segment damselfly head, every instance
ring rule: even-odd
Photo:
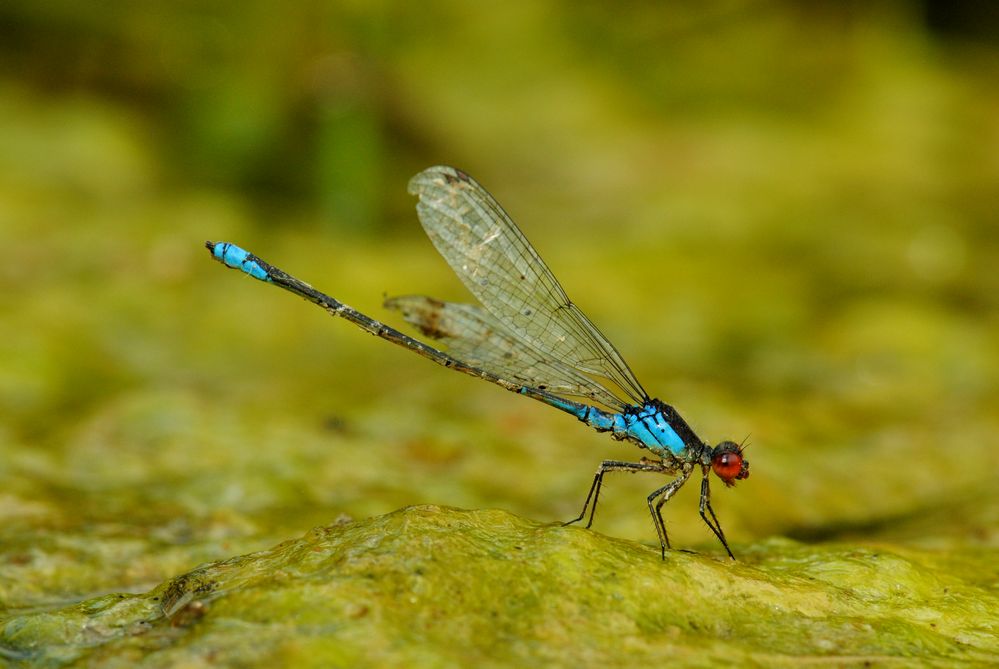
[[[711,466],[715,474],[728,486],[735,486],[735,481],[749,478],[749,462],[743,457],[743,447],[731,441],[725,441],[720,443],[713,449],[711,457]]]

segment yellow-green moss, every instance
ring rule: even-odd
[[[140,595],[107,595],[62,609],[18,616],[4,621],[0,642],[8,655],[38,666],[79,663],[112,667],[130,662],[143,667],[212,664],[247,666],[583,666],[636,666],[679,662],[692,667],[719,664],[783,666],[811,661],[837,664],[924,663],[931,666],[999,661],[999,596],[940,565],[933,553],[834,545],[814,548],[784,540],[743,547],[740,562],[675,550],[663,561],[655,549],[573,527],[534,523],[503,512],[420,506],[365,520],[318,528],[272,549],[204,565]],[[984,555],[978,569],[995,570]]]

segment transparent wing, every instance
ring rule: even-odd
[[[419,197],[417,208],[419,219],[434,245],[466,286],[492,316],[502,324],[505,330],[548,361],[558,361],[596,379],[608,382],[607,392],[627,399],[627,403],[642,404],[647,395],[617,350],[568,298],[557,280],[521,232],[492,196],[469,176],[451,167],[437,166],[419,173],[409,182],[409,192]]]
[[[446,344],[449,353],[459,360],[511,381],[556,395],[574,398],[587,398],[619,412],[625,408],[625,403],[598,383],[567,365],[549,359],[506,331],[500,321],[483,309],[474,305],[445,302],[423,296],[412,295],[389,298],[383,306],[401,312],[405,320],[425,335]]]

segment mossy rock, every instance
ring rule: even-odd
[[[142,595],[110,594],[59,610],[21,615],[5,621],[0,638],[5,658],[32,666],[408,666],[698,666],[731,665],[782,666],[806,664],[921,666],[986,665],[999,661],[999,601],[994,592],[966,581],[931,553],[831,545],[816,547],[779,539],[740,548],[739,561],[674,550],[662,560],[657,549],[578,528],[532,522],[502,511],[419,506],[364,520],[318,528],[268,550],[203,565]]]

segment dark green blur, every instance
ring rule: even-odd
[[[986,3],[840,3],[304,2],[13,2],[0,9],[0,661],[54,666],[109,662],[183,663],[205,650],[193,636],[203,622],[223,647],[249,641],[232,624],[286,624],[260,633],[259,666],[317,665],[491,666],[609,662],[613,634],[581,644],[590,623],[525,638],[520,600],[486,608],[508,572],[474,559],[461,572],[462,543],[443,544],[431,594],[476,635],[449,648],[446,635],[404,634],[390,653],[346,645],[343,635],[372,633],[380,618],[367,615],[399,599],[420,621],[435,619],[395,577],[427,554],[379,552],[360,614],[331,589],[328,602],[344,615],[310,625],[309,579],[292,558],[266,586],[268,616],[247,614],[259,582],[213,595],[207,609],[170,623],[151,599],[128,597],[128,644],[105,615],[108,593],[158,593],[197,565],[260,551],[349,517],[361,524],[343,542],[353,570],[408,512],[384,516],[409,505],[437,504],[477,511],[446,511],[432,523],[473,523],[478,542],[495,526],[497,552],[546,548],[534,578],[538,598],[565,598],[565,615],[599,621],[619,633],[621,664],[672,657],[694,667],[722,662],[792,665],[814,659],[998,663],[999,435],[999,15]],[[697,514],[697,485],[690,485],[665,507],[674,548],[696,550],[661,564],[644,496],[665,481],[635,476],[608,478],[592,534],[539,526],[576,516],[600,459],[638,459],[642,454],[539,404],[442,369],[208,259],[205,239],[232,241],[369,315],[399,325],[380,305],[384,295],[415,293],[469,299],[421,231],[405,184],[413,173],[438,162],[466,169],[508,209],[578,303],[619,348],[649,392],[676,406],[705,440],[747,440],[752,477],[730,490],[715,482],[714,507],[740,561],[733,596],[717,590],[723,552]],[[678,560],[687,619],[672,623],[656,589]],[[757,605],[763,594],[799,603],[783,611]],[[527,605],[533,617],[557,621],[560,609]],[[413,519],[413,542],[435,529]],[[650,618],[631,613],[648,596]],[[822,624],[791,624],[811,611]],[[563,554],[551,537],[573,538]]]

